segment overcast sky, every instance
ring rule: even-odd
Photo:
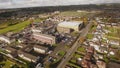
[[[120,0],[0,0],[0,8],[13,8],[26,7],[39,6],[50,6],[63,5],[74,5],[87,4],[95,4],[108,3],[120,3]]]

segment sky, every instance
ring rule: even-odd
[[[53,6],[66,5],[75,5],[88,4],[95,4],[108,3],[120,3],[120,0],[0,0],[0,9],[7,8],[14,8],[27,7],[43,6]]]

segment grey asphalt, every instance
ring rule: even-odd
[[[91,21],[81,32],[78,39],[76,41],[73,45],[69,50],[69,52],[68,50],[66,54],[62,59],[62,60],[58,66],[56,67],[59,68],[65,68],[65,66],[69,60],[70,60],[77,49],[80,45],[82,43],[79,42],[80,38],[85,37],[86,37],[87,33],[88,35],[89,30],[91,27],[93,23]]]

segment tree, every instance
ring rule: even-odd
[[[85,37],[81,37],[79,41],[81,42],[79,43],[83,43],[84,42],[86,38]]]
[[[117,34],[119,38],[119,47],[120,45],[120,29],[117,29]]]
[[[20,67],[16,64],[15,64],[10,68],[18,68]]]

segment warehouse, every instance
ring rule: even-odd
[[[40,58],[32,55],[19,50],[18,52],[18,56],[21,58],[30,62],[35,62],[33,63],[38,62],[36,61]]]
[[[33,49],[34,47],[34,51],[38,52],[39,53],[44,54],[49,50],[47,49],[49,48],[38,45],[34,45]]]
[[[0,36],[0,41],[3,41],[9,44],[11,43],[10,39],[9,38],[4,36]]]
[[[55,44],[56,41],[54,36],[44,34],[34,33],[32,34],[32,38],[43,43],[49,44],[53,45],[51,44]]]
[[[57,31],[60,33],[69,33],[73,31],[80,31],[81,30],[83,26],[83,22],[82,21],[80,22],[68,22],[64,21],[64,22],[59,23],[57,27]]]

